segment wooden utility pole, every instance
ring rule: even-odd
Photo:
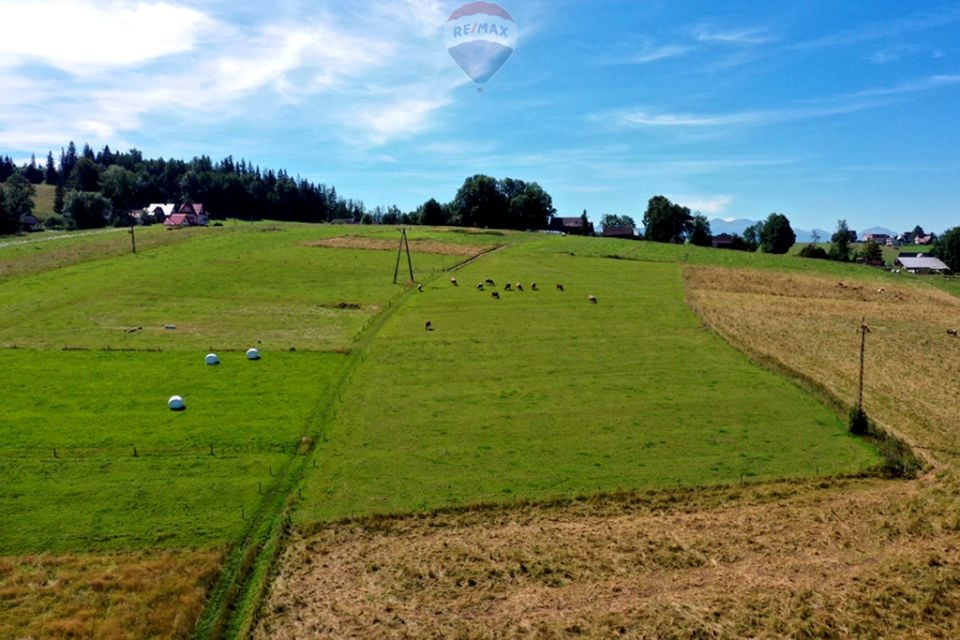
[[[865,346],[866,334],[870,332],[870,328],[866,323],[864,318],[861,324],[860,331],[861,335],[860,356],[859,388],[858,395],[858,403],[857,405],[858,411],[862,412],[863,408],[863,398],[865,367]]]
[[[132,253],[135,254],[137,253],[136,245],[135,232],[135,226],[132,225],[130,231],[131,238],[132,242]]]
[[[393,283],[397,285],[400,263],[402,254],[406,249],[406,255],[407,255],[410,279],[412,283],[415,279],[412,264],[412,259],[409,246],[409,243],[405,227],[401,231],[401,235],[396,262]]]

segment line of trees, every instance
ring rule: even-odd
[[[671,243],[682,243],[687,242],[699,246],[711,246],[713,237],[708,219],[700,213],[691,213],[689,208],[673,203],[666,197],[659,195],[650,199],[643,220],[645,228],[644,237],[648,241]],[[729,248],[746,251],[755,251],[761,248],[765,253],[784,254],[796,243],[796,237],[789,220],[785,215],[778,213],[771,213],[765,221],[758,222],[746,229],[742,237],[737,235],[733,236]]]
[[[467,178],[450,203],[442,204],[432,198],[412,212],[404,213],[396,207],[367,209],[362,201],[340,197],[335,188],[291,176],[284,170],[262,169],[244,160],[235,161],[231,155],[217,163],[203,155],[188,162],[174,159],[145,159],[140,151],[114,152],[107,146],[97,153],[87,144],[79,151],[71,141],[56,162],[52,152],[48,153],[45,167],[41,168],[35,158],[20,168],[8,156],[0,157],[0,182],[6,182],[7,203],[0,211],[0,232],[15,232],[21,216],[32,211],[33,185],[44,183],[55,187],[54,210],[63,217],[46,221],[49,227],[85,228],[134,224],[128,213],[154,202],[203,203],[212,218],[268,219],[307,222],[321,222],[347,219],[360,223],[447,225],[518,229],[545,229],[556,212],[550,195],[536,183],[510,178],[499,180],[482,174]],[[31,207],[10,205],[12,184],[19,195],[26,186]]]

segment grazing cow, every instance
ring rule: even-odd
[[[420,283],[418,283],[417,286],[418,291],[422,293],[423,291],[423,285]]]
[[[597,300],[596,296],[592,295],[589,295],[588,297],[588,301],[593,304],[597,304]]]
[[[517,283],[515,286],[516,290],[521,292],[524,290],[522,284],[523,283]]]
[[[428,331],[433,331],[432,322],[428,320],[428,321],[425,322],[425,330]]]
[[[486,278],[485,283],[488,285],[492,286],[496,286],[494,280],[490,278]]]
[[[534,291],[538,291],[538,286],[536,282],[535,282],[531,284],[531,289]]]
[[[556,286],[556,288],[557,290],[562,292],[565,291],[565,290],[563,285],[558,283]]]
[[[494,290],[491,294],[492,298],[499,300],[500,299],[500,295],[499,292],[495,291]]]
[[[484,283],[481,282],[476,285],[476,288],[481,291],[485,290],[484,289]]]
[[[958,337],[958,330],[954,328],[950,329],[947,329],[947,334],[954,337]]]
[[[508,283],[504,286],[504,290],[507,291],[512,291],[512,285],[509,283]]]
[[[458,286],[458,282],[456,278],[451,276],[450,281],[453,286]]]
[[[883,294],[885,293],[885,288],[883,287],[881,287],[877,289],[877,293],[882,295]]]

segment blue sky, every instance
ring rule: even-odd
[[[785,213],[797,228],[832,228],[843,217],[855,228],[879,225],[902,231],[918,224],[937,232],[960,223],[960,2],[759,2],[503,0],[516,22],[520,39],[514,55],[480,94],[445,51],[443,25],[461,2],[394,0],[327,2],[287,0],[258,4],[219,0],[111,1],[89,0],[0,0],[0,152],[21,160],[34,151],[40,159],[70,140],[118,149],[138,148],[149,157],[233,156],[323,182],[371,207],[395,204],[409,211],[430,197],[449,201],[465,177],[478,173],[537,181],[551,194],[561,215],[617,213],[640,219],[651,195],[663,194],[711,217],[760,219],[774,211]]]

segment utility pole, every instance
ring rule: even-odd
[[[407,257],[409,270],[410,279],[411,283],[415,281],[410,250],[409,243],[405,227],[401,231],[401,235],[395,269],[393,283],[397,285],[401,258],[405,248]]]
[[[135,254],[137,253],[136,245],[135,232],[135,226],[131,224],[130,232],[132,244],[132,253]]]
[[[860,366],[859,381],[858,402],[857,407],[859,412],[863,412],[863,398],[865,367],[865,346],[866,334],[870,332],[870,327],[865,323],[865,317],[862,321],[860,329],[861,336],[860,355]]]

